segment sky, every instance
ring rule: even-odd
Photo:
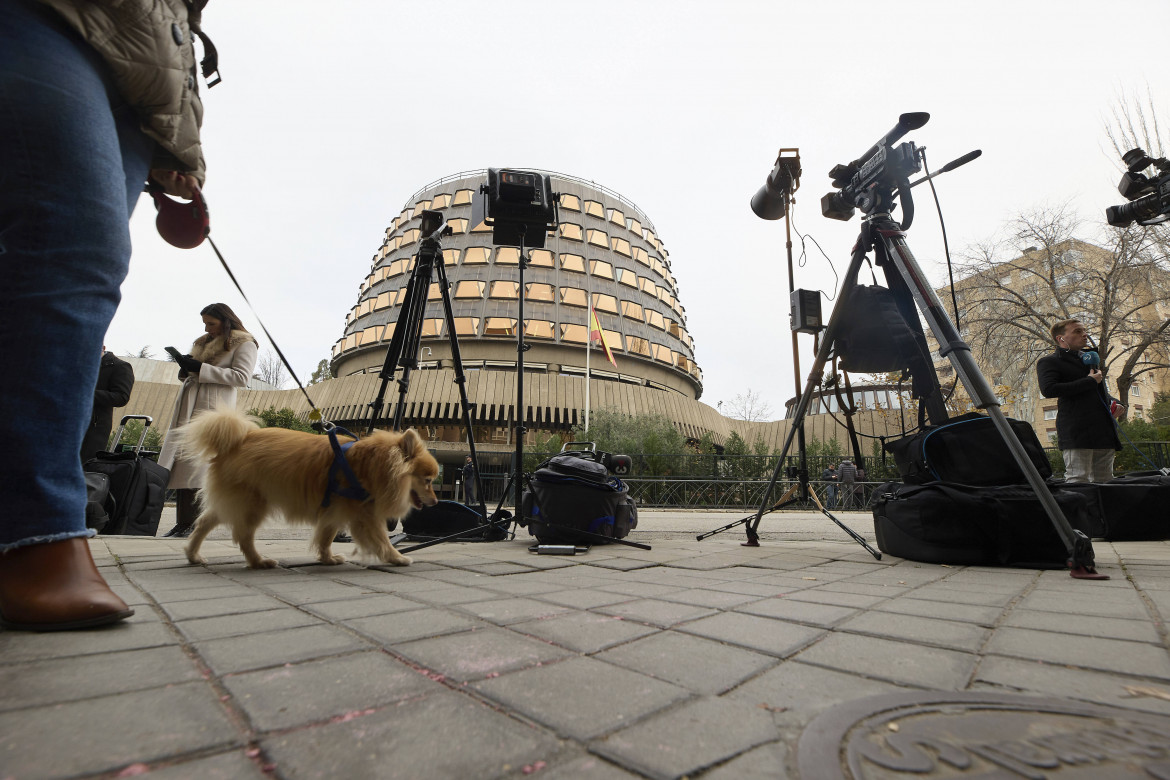
[[[616,190],[647,213],[668,251],[705,383],[701,401],[714,406],[751,391],[779,418],[794,389],[784,223],[757,219],[748,206],[782,148],[799,147],[803,173],[792,211],[796,288],[822,290],[826,320],[860,224],[822,218],[818,201],[831,187],[828,170],[859,156],[909,111],[930,112],[930,122],[902,139],[925,147],[932,169],[977,148],[983,157],[936,180],[952,253],[997,234],[1014,214],[1042,205],[1067,202],[1085,219],[1090,240],[1107,206],[1123,202],[1115,189],[1121,170],[1104,133],[1112,111],[1126,96],[1151,97],[1170,129],[1170,74],[1155,27],[1167,8],[1154,0],[1107,4],[1069,0],[954,2],[599,0],[592,2],[463,2],[218,0],[205,9],[203,27],[219,51],[221,84],[202,91],[211,232],[256,312],[240,298],[207,242],[193,250],[172,249],[155,232],[153,205],[144,196],[131,222],[134,253],[119,310],[106,337],[107,348],[119,354],[174,345],[185,351],[202,330],[199,310],[215,300],[229,303],[264,344],[258,314],[303,382],[331,351],[388,226],[414,192],[447,174],[490,167],[535,168],[571,174]],[[915,188],[917,214],[908,243],[932,283],[945,280],[942,234],[927,187]],[[801,385],[813,361],[811,336],[800,336]]]

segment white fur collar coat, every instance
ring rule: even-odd
[[[191,349],[191,356],[203,363],[198,375],[188,376],[184,381],[174,409],[167,437],[159,456],[158,463],[172,471],[167,488],[196,488],[201,486],[203,469],[179,456],[176,452],[174,430],[190,421],[193,416],[202,411],[224,407],[235,407],[238,388],[245,387],[251,378],[257,359],[257,345],[253,336],[246,331],[236,330],[231,335],[226,348],[222,337],[212,338],[206,334],[195,341]]]

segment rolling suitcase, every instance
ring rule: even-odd
[[[120,441],[124,427],[129,420],[139,419],[144,421],[143,431],[137,444],[129,451],[100,452],[83,466],[86,472],[106,475],[109,479],[109,491],[115,510],[101,531],[108,535],[156,535],[162,511],[169,471],[156,463],[141,450],[147,431],[153,419],[145,415],[127,415],[122,418],[114,438],[115,443]]]

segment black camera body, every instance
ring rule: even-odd
[[[846,165],[836,165],[829,174],[838,190],[827,194],[821,200],[822,216],[845,221],[850,220],[858,208],[866,215],[882,209],[892,209],[892,191],[908,183],[909,176],[921,169],[919,150],[913,142],[894,145],[906,132],[922,127],[929,119],[929,114],[924,112],[902,114],[897,125],[858,159]]]
[[[571,455],[596,462],[602,464],[610,474],[617,476],[628,476],[632,470],[632,458],[627,455],[613,454],[597,450],[594,442],[569,442],[562,446],[561,455]],[[584,446],[589,449],[577,449]]]
[[[1135,221],[1144,226],[1158,224],[1170,218],[1170,162],[1165,158],[1152,159],[1141,148],[1134,148],[1122,156],[1127,168],[1118,186],[1119,193],[1130,202],[1106,208],[1107,223],[1115,227],[1127,227]],[[1141,172],[1152,165],[1160,172],[1152,177]]]
[[[557,201],[548,175],[521,170],[488,168],[487,182],[473,198],[473,225],[485,222],[493,228],[493,243],[499,245],[544,248],[546,234],[557,227]]]

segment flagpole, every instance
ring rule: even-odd
[[[586,326],[587,331],[586,348],[587,352],[586,361],[585,413],[584,431],[587,435],[589,429],[590,407],[590,359],[592,348],[592,330],[594,318],[591,302],[589,308],[589,319]]]

